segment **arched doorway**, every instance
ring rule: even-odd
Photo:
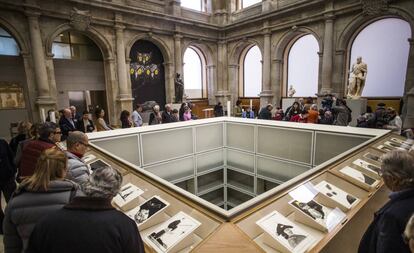
[[[367,97],[399,97],[403,96],[406,76],[409,51],[410,46],[408,40],[411,36],[411,31],[410,24],[404,20],[397,18],[384,18],[369,24],[360,31],[351,43],[350,50],[349,66],[356,62],[356,58],[361,56],[363,61],[368,65],[367,77],[362,96]]]
[[[53,61],[57,91],[57,105],[60,110],[71,105],[76,106],[77,110],[80,114],[87,110],[91,112],[97,107],[103,108],[107,112],[108,112],[103,56],[100,48],[87,36],[81,33],[70,30],[61,33],[54,38],[52,46]],[[108,113],[106,112],[106,120],[108,120]]]
[[[134,99],[134,104],[142,104],[148,101],[154,101],[159,104],[161,108],[165,105],[166,101],[165,85],[164,58],[160,49],[152,42],[145,40],[138,40],[133,45],[130,52],[130,57],[131,61],[130,66],[130,72],[132,95]]]
[[[296,90],[295,97],[305,97],[314,96],[318,91],[318,89],[319,55],[318,57],[319,47],[318,42],[314,36],[310,34],[307,34],[296,39],[293,43],[288,52],[287,82],[284,91],[288,91],[290,85]],[[288,96],[285,92],[284,96]]]
[[[20,54],[21,49],[15,39],[7,30],[0,27],[0,117],[2,120],[2,124],[0,124],[0,137],[8,139],[10,137],[10,123],[15,123],[20,121],[29,120],[30,103],[27,94],[27,83],[23,59]]]

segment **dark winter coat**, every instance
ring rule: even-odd
[[[4,239],[3,237],[5,253],[18,253],[25,252],[33,228],[40,219],[61,208],[71,200],[75,195],[78,187],[76,183],[68,180],[51,181],[47,191],[41,191],[35,192],[27,190],[25,187],[19,188],[8,204],[5,211],[5,218],[3,224]]]
[[[4,140],[0,138],[0,184],[1,184],[14,180],[15,175],[16,171],[16,167],[14,163],[13,153],[9,147],[8,143]]]
[[[385,204],[379,211],[375,213],[373,222],[370,225],[364,235],[360,243],[358,253],[388,253],[392,252],[399,253],[410,253],[408,246],[404,243],[402,235],[409,219],[414,212],[414,189],[412,189],[390,194],[390,201]]]
[[[144,246],[136,225],[134,221],[124,214],[112,207],[110,199],[83,197],[75,197],[73,201],[62,209],[46,217],[36,225],[30,240],[30,253],[115,253],[144,253]]]
[[[34,172],[37,162],[38,158],[39,158],[41,153],[46,149],[54,147],[55,145],[53,142],[48,139],[44,140],[38,139],[40,140],[32,140],[24,144],[22,155],[22,156],[20,160],[20,164],[18,164],[19,172],[19,177],[26,177],[31,176]]]

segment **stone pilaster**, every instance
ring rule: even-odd
[[[334,15],[325,15],[325,25],[324,40],[323,51],[322,74],[322,87],[318,94],[331,93],[332,91],[332,80],[333,58],[333,46],[334,24]]]
[[[408,40],[410,44],[410,48],[407,67],[407,71],[404,96],[404,103],[402,111],[403,127],[404,128],[414,128],[414,39],[412,38]]]
[[[270,72],[271,64],[271,34],[269,31],[265,31],[264,38],[264,42],[263,63],[263,72],[262,81],[262,90],[260,94],[260,106],[262,107],[266,105],[267,104],[272,103],[273,94],[271,90],[271,70]]]
[[[182,54],[182,50],[181,43],[182,35],[178,34],[175,34],[174,37],[174,57],[175,63],[174,61],[175,67],[175,72],[180,74],[183,75],[183,65]]]
[[[283,63],[281,59],[273,59],[272,70],[273,80],[274,80],[271,85],[271,89],[273,94],[273,104],[275,104],[279,105],[281,97],[285,95],[280,93],[283,81],[282,80],[283,67]]]

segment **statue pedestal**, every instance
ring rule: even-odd
[[[357,124],[357,118],[362,114],[366,112],[367,103],[367,99],[361,98],[357,99],[346,99],[347,106],[352,110],[352,120],[349,125],[352,126],[356,126]]]
[[[403,128],[414,128],[414,110],[410,108],[414,108],[414,88],[412,88],[406,95],[405,106],[404,104],[405,110],[403,110]]]

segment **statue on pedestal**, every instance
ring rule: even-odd
[[[288,93],[288,97],[293,97],[296,92],[296,91],[293,87],[293,85],[290,85],[289,88]]]
[[[353,99],[357,99],[361,97],[363,89],[364,88],[367,74],[367,64],[363,62],[362,61],[362,57],[358,57],[357,62],[352,65],[350,72],[347,97]]]
[[[175,103],[182,103],[184,91],[184,84],[181,78],[179,73],[176,73],[175,84]]]

